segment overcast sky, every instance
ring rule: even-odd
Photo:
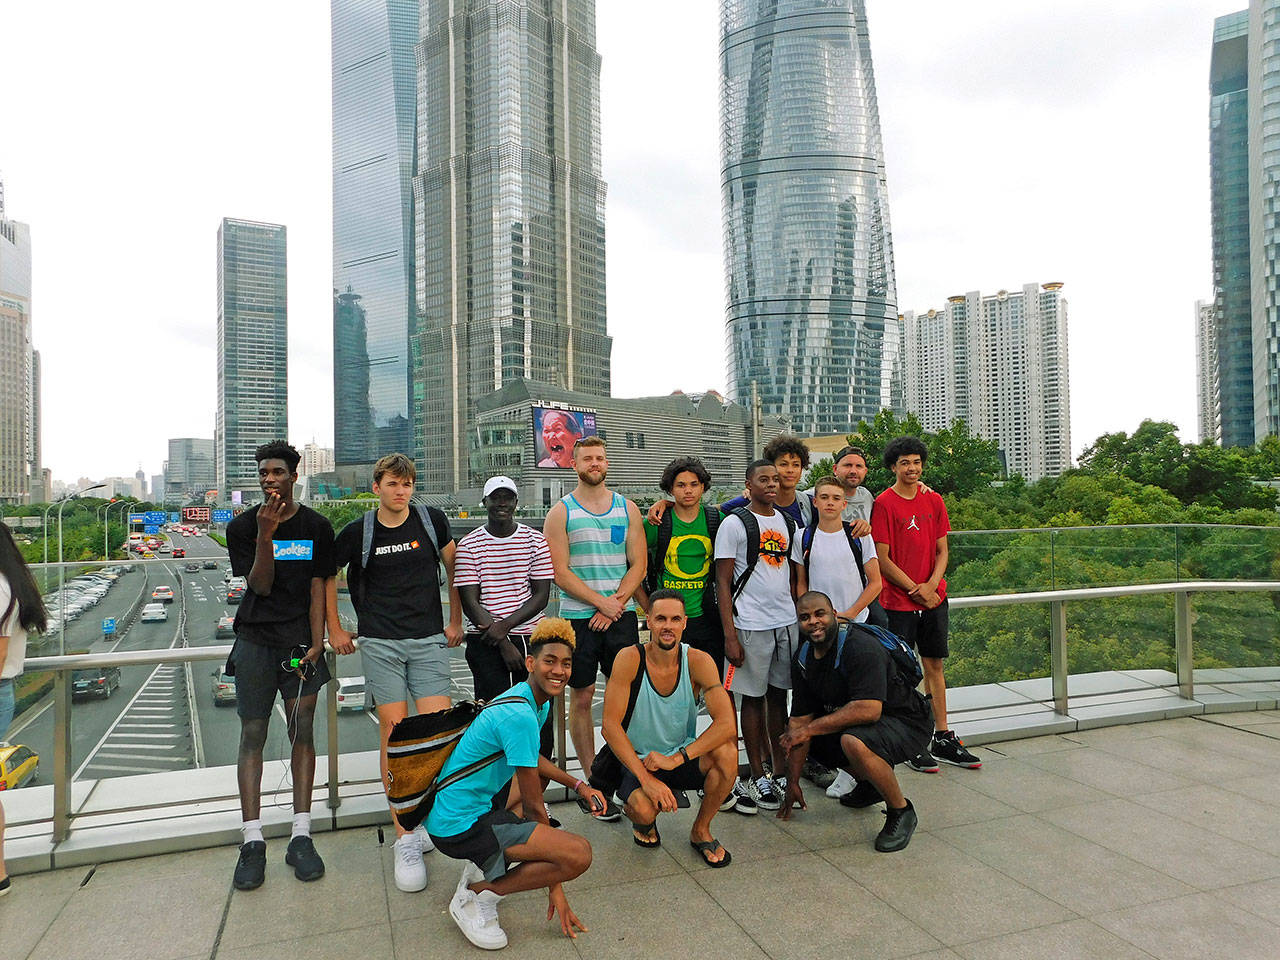
[[[291,439],[332,445],[330,56],[328,3],[225,2],[214,4],[0,1],[5,80],[0,88],[0,165],[10,217],[31,223],[34,249],[33,335],[44,360],[44,459],[59,480],[159,471],[169,436],[212,436],[215,405],[216,229],[223,215],[288,225]],[[1245,7],[1245,0],[1084,0],[1052,5],[1013,0],[960,4],[945,0],[868,0],[868,18],[884,138],[900,310],[941,307],[948,295],[1062,280],[1069,301],[1073,448],[1077,452],[1103,431],[1131,430],[1146,417],[1172,420],[1195,441],[1194,301],[1210,296],[1207,142],[1207,79],[1213,17]],[[724,387],[723,296],[718,128],[717,3],[682,3],[678,20],[657,15],[660,6],[603,0],[598,4],[610,331],[614,338],[614,394],[629,396]],[[654,343],[679,344],[655,363]]]

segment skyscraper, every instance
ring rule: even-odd
[[[1216,339],[1218,332],[1217,313],[1214,302],[1196,301],[1196,361],[1198,438],[1200,442],[1221,443],[1221,396],[1218,377],[1219,359]]]
[[[279,225],[224,218],[218,230],[217,407],[215,429],[216,488],[223,503],[233,501],[237,493],[247,502],[260,497],[253,450],[262,443],[287,437],[287,340],[286,227]]]
[[[1269,434],[1280,433],[1280,0],[1250,0],[1247,68],[1249,92],[1247,109],[1248,115],[1250,301],[1252,318],[1252,353],[1254,420],[1254,442]],[[1219,341],[1220,352],[1228,347]]]
[[[477,400],[519,377],[578,392],[609,394],[611,341],[606,332],[604,230],[605,186],[600,175],[599,56],[595,49],[595,0],[421,0],[418,46],[417,169],[414,179],[417,326],[413,344],[413,420],[422,486],[435,491],[460,489],[480,483],[471,467],[468,437],[474,428]]]
[[[334,402],[335,456],[337,464],[369,466],[381,455],[395,450],[412,455],[410,341],[415,310],[413,174],[416,156],[418,0],[331,0],[333,168]]]
[[[1071,467],[1070,406],[1067,306],[1061,283],[1025,284],[1020,292],[1000,291],[987,297],[976,291],[950,298],[943,309],[932,309],[919,315],[909,311],[904,314],[906,411],[917,414],[926,430],[941,430],[957,418],[964,419],[974,434],[998,443],[1007,471],[1032,481],[1060,474]]]
[[[170,438],[168,442],[168,458],[165,470],[165,481],[164,498],[171,503],[185,503],[194,499],[203,502],[208,489],[218,489],[217,473],[215,467],[214,440],[198,438]]]
[[[721,0],[721,85],[722,185],[727,293],[726,331],[729,391],[734,399],[745,402],[755,384],[765,414],[788,416],[799,434],[842,433],[885,407],[901,410],[901,348],[883,152],[865,6],[861,0]]]
[[[34,486],[39,491],[42,486],[39,460],[38,365],[32,346],[31,309],[31,277],[32,253],[29,225],[6,218],[4,190],[0,181],[0,503],[29,503]]]

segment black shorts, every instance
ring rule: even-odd
[[[891,766],[903,763],[926,749],[933,733],[932,714],[922,714],[918,716],[884,715],[874,723],[848,727],[843,732],[821,735],[810,740],[810,756],[832,769],[848,767],[850,762],[841,745],[841,736],[848,734],[863,742],[870,750]]]
[[[589,618],[571,620],[575,634],[576,644],[573,659],[573,667],[569,685],[572,689],[582,689],[590,686],[596,682],[598,670],[608,679],[616,656],[621,650],[638,643],[639,638],[637,617],[634,611],[624,611],[620,619],[614,622],[603,632],[591,630]]]
[[[307,672],[305,680],[285,664],[292,657],[301,657],[307,649],[303,646],[275,647],[259,644],[237,637],[227,662],[228,672],[235,677],[238,715],[245,719],[265,719],[269,717],[278,693],[286,702],[318,693],[331,676],[325,659],[321,657]]]
[[[948,602],[944,600],[939,606],[930,610],[910,611],[886,610],[889,630],[918,650],[921,657],[941,659],[948,657],[949,609]]]
[[[654,772],[654,776],[673,790],[702,789],[706,778],[700,769],[699,760],[695,758],[683,763],[674,769]],[[625,802],[640,785],[634,773],[624,768],[622,779],[616,795]]]
[[[721,681],[724,676],[725,661],[723,628],[718,611],[714,607],[709,611],[688,620],[682,640],[691,647],[708,653],[715,662]]]
[[[476,821],[468,830],[450,837],[430,836],[437,849],[452,859],[469,860],[483,871],[486,880],[492,882],[505,874],[507,868],[505,851],[511,847],[527,842],[538,823],[520,817],[502,806],[495,806]]]
[[[465,656],[473,677],[475,699],[486,702],[493,700],[518,683],[525,681],[529,674],[522,664],[518,671],[508,670],[497,648],[486,643],[481,634],[468,633],[465,638]],[[549,711],[540,733],[540,753],[549,759],[553,758],[554,744],[552,722],[554,711]],[[508,639],[525,656],[528,652],[528,637],[512,634]]]

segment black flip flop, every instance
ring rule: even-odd
[[[661,839],[655,820],[648,825],[640,824],[633,824],[633,840],[636,845],[648,849],[654,849],[661,846]],[[635,834],[635,831],[639,831],[652,834],[653,839],[643,839]]]
[[[721,868],[730,864],[732,858],[730,852],[723,848],[719,841],[713,838],[709,841],[698,841],[690,840],[691,847],[698,851],[707,865],[713,868]],[[724,857],[719,861],[713,861],[707,856],[717,850],[724,850]]]

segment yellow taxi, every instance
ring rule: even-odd
[[[38,773],[39,756],[32,750],[23,745],[0,743],[0,790],[15,789],[35,781]]]

